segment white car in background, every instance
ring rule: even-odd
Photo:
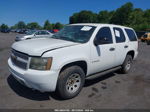
[[[20,41],[29,39],[38,38],[44,38],[51,37],[53,34],[46,30],[31,30],[29,31],[25,34],[21,34],[17,35],[15,41]]]

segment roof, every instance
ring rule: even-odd
[[[72,25],[82,25],[93,26],[97,27],[98,26],[108,25],[107,26],[120,27],[125,28],[132,29],[132,28],[124,26],[111,24],[107,24],[97,23],[78,23],[76,24],[69,24]]]

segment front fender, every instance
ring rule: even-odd
[[[84,58],[75,58],[77,59],[73,59],[67,60],[60,64],[59,69],[60,71],[65,65],[69,65],[68,64],[80,61],[85,61],[87,65],[87,71],[88,69],[89,65],[88,67],[89,63],[88,60]]]
[[[63,48],[54,50],[49,52],[45,52],[47,53],[43,54],[43,57],[52,57],[53,59],[52,65],[51,69],[55,70],[59,70],[60,71],[62,67],[70,63],[80,61],[85,61],[87,64],[87,68],[88,70],[90,59],[90,53],[89,49],[90,49],[88,45],[86,44],[82,45],[79,45],[68,47]]]

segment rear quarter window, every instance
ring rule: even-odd
[[[128,36],[130,41],[137,41],[136,35],[135,34],[133,30],[129,29],[125,29],[126,32]]]

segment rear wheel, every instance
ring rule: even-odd
[[[125,74],[129,72],[132,66],[132,64],[133,60],[131,55],[127,55],[124,62],[122,66],[121,72]]]
[[[59,96],[64,99],[69,99],[74,97],[77,96],[80,92],[84,84],[85,80],[85,74],[81,67],[77,66],[72,66],[67,68],[61,72],[59,77],[58,79],[57,88],[56,92],[58,92]]]

